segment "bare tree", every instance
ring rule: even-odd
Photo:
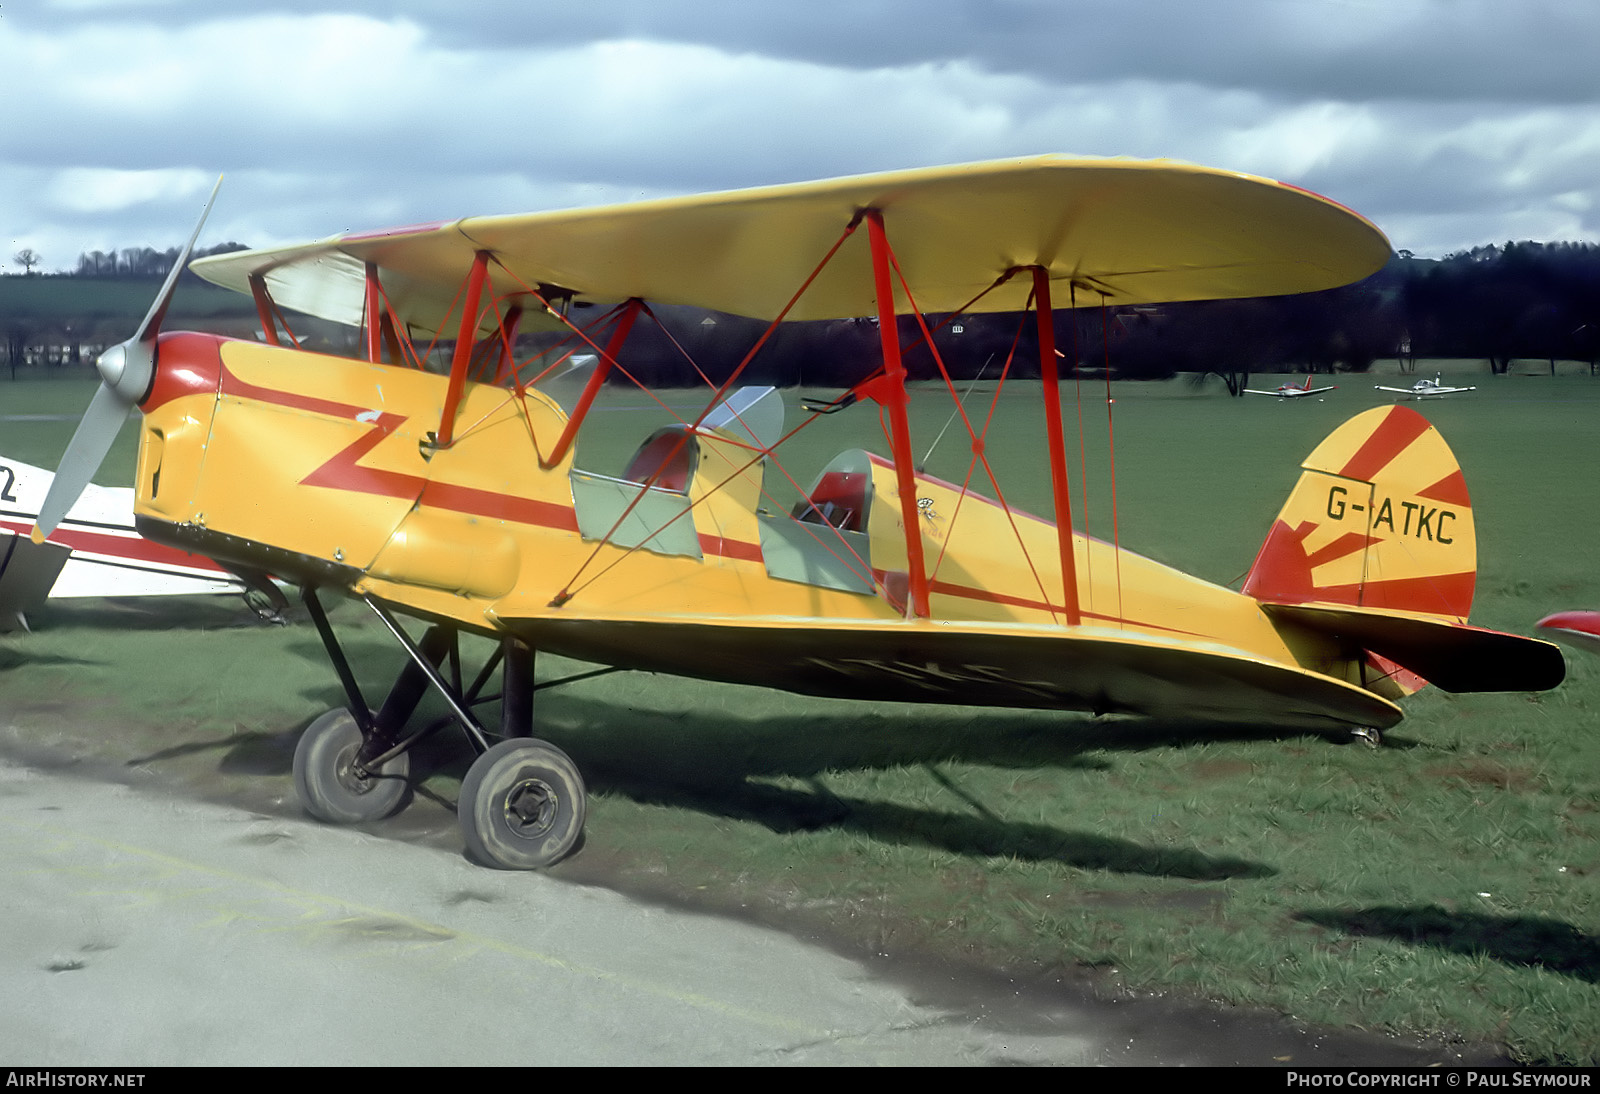
[[[31,275],[34,267],[40,264],[42,260],[38,253],[30,248],[25,248],[13,255],[13,261],[24,267],[24,275]]]

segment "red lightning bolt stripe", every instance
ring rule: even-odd
[[[410,498],[427,505],[475,516],[575,532],[579,529],[571,506],[431,480],[424,477],[361,465],[359,461],[406,422],[405,416],[381,411],[372,421],[373,428],[342,449],[300,481],[305,485],[387,497]],[[371,412],[365,408],[307,395],[262,387],[241,379],[223,366],[222,393],[354,421]]]

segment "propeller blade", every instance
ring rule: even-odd
[[[90,482],[115,439],[131,408],[108,387],[102,385],[97,390],[69,445],[43,502],[31,536],[34,543],[41,543],[59,524]]]
[[[223,180],[220,175],[188,240],[168,274],[150,309],[131,338],[107,349],[96,363],[103,379],[64,454],[31,533],[32,541],[40,544],[57,527],[98,470],[130,410],[142,400],[153,380],[156,342],[162,322],[175,293],[178,278],[188,262]]]
[[[155,300],[131,340],[135,342],[153,342],[159,333],[161,323],[174,295],[178,278],[186,266],[224,178],[219,175],[191,236],[171,268]]]

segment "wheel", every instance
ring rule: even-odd
[[[512,738],[494,746],[474,761],[462,783],[457,812],[467,850],[480,863],[507,869],[532,869],[553,865],[572,851],[581,837],[586,813],[586,791],[580,774],[568,755],[549,743],[529,738]]]
[[[308,726],[296,747],[293,766],[295,786],[303,808],[314,817],[330,823],[353,824],[383,819],[399,809],[408,787],[409,760],[405,752],[387,761],[379,771],[360,778],[351,769],[363,743],[361,731],[353,715],[342,707],[323,714]]]
[[[1351,730],[1351,737],[1353,741],[1364,745],[1370,749],[1377,749],[1381,743],[1381,735],[1377,729],[1365,727],[1358,727]]]

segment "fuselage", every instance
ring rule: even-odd
[[[735,428],[705,428],[641,440],[639,480],[575,472],[570,452],[548,467],[542,461],[567,422],[561,407],[539,391],[467,384],[450,447],[435,447],[447,378],[426,372],[200,335],[164,336],[157,379],[144,404],[136,508],[143,534],[293,582],[340,586],[426,617],[490,635],[544,620],[758,621],[773,628],[808,624],[1003,630],[1030,636],[1104,634],[1109,641],[1199,645],[1351,681],[1356,670],[1329,641],[1270,620],[1255,600],[1086,536],[1073,535],[1081,626],[1069,629],[1054,525],[923,474],[914,477],[930,588],[930,617],[906,618],[907,551],[894,468],[884,458],[854,451],[834,461],[795,512],[776,512],[764,485],[765,454]],[[649,667],[707,676],[727,675],[689,650],[652,653]],[[675,472],[650,464],[647,448],[667,456],[676,442],[681,465]]]

